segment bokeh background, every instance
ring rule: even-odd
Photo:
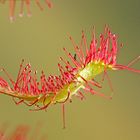
[[[9,7],[8,0],[4,5],[0,4],[0,66],[5,68],[11,74],[13,78],[16,78],[20,63],[22,58],[31,63],[33,69],[37,69],[39,75],[43,68],[46,74],[46,75],[58,73],[57,63],[59,62],[59,56],[66,56],[61,48],[66,47],[70,52],[74,53],[72,45],[68,37],[69,33],[73,37],[76,42],[79,43],[81,36],[81,31],[84,30],[87,36],[88,40],[90,40],[91,31],[91,27],[95,25],[97,34],[98,36],[103,30],[106,23],[111,27],[112,31],[118,35],[120,44],[122,42],[124,46],[119,53],[118,60],[118,64],[126,64],[131,60],[140,55],[140,7],[139,9],[140,1],[138,0],[129,1],[123,0],[108,0],[104,1],[94,0],[53,0],[53,8],[49,9],[45,4],[43,0],[40,0],[45,8],[42,13],[37,6],[33,2],[31,7],[32,17],[28,18],[26,15],[22,18],[18,18],[19,6],[17,2],[15,15],[17,17],[15,22],[11,24],[8,18]],[[43,133],[47,134],[46,140],[70,140],[74,139],[79,140],[133,140],[140,140],[140,75],[126,71],[114,71],[109,73],[113,85],[114,93],[113,100],[109,100],[99,97],[90,95],[86,95],[86,100],[82,101],[76,98],[73,98],[73,103],[66,103],[66,130],[62,129],[62,117],[61,104],[54,105],[49,108],[47,112],[43,111],[35,112],[30,112],[28,107],[24,105],[15,106],[11,98],[3,95],[0,96],[0,124],[9,123],[13,128],[19,124],[26,124],[32,127],[39,121],[43,122],[45,128]],[[104,82],[102,92],[106,93],[110,92],[107,81]],[[140,61],[133,66],[140,70]],[[1,71],[0,76],[5,76]]]

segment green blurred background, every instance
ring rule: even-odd
[[[119,42],[124,44],[124,46],[119,53],[118,60],[118,64],[126,64],[131,60],[140,55],[140,7],[139,9],[140,1],[138,0],[129,1],[123,0],[108,0],[104,1],[94,0],[53,0],[54,7],[50,9],[46,6],[43,0],[41,0],[45,8],[43,13],[33,2],[31,7],[32,15],[31,19],[25,16],[22,18],[18,18],[19,3],[17,3],[15,13],[17,17],[16,21],[11,24],[8,18],[9,6],[7,1],[4,5],[0,4],[0,66],[6,68],[11,75],[16,78],[20,63],[22,58],[31,63],[33,69],[37,69],[39,75],[43,68],[47,75],[58,73],[57,63],[59,62],[59,56],[66,56],[61,48],[66,47],[70,52],[74,53],[72,45],[67,35],[70,34],[78,44],[80,40],[82,28],[84,30],[89,41],[91,33],[91,27],[95,24],[97,36],[102,32],[105,24],[109,25],[114,33],[116,33],[119,37]],[[66,103],[66,129],[62,130],[62,117],[61,104],[54,105],[49,108],[47,112],[43,111],[35,112],[29,112],[29,108],[24,105],[15,106],[11,98],[3,95],[0,96],[0,124],[7,122],[12,126],[15,126],[22,123],[34,126],[39,121],[44,122],[45,129],[44,131],[47,135],[47,140],[70,140],[74,139],[79,140],[133,140],[140,140],[140,75],[126,71],[109,72],[109,74],[114,88],[115,94],[112,100],[106,100],[100,97],[90,95],[86,95],[86,100],[82,101],[76,98],[73,98],[73,103]],[[105,81],[102,92],[106,93],[110,92],[107,82]],[[140,69],[140,62],[134,65],[135,68]],[[0,76],[4,76],[2,72],[1,72]]]

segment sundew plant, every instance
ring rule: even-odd
[[[102,84],[94,79],[99,75],[103,73],[103,79],[106,77],[110,83],[110,80],[108,75],[108,71],[127,70],[136,73],[140,74],[140,70],[137,70],[131,67],[132,65],[140,59],[140,56],[136,57],[136,58],[126,65],[118,64],[117,61],[118,49],[121,49],[122,45],[118,45],[118,38],[116,34],[112,33],[108,27],[105,27],[104,31],[100,35],[98,39],[96,38],[94,28],[93,29],[90,42],[91,43],[87,43],[86,35],[82,30],[82,36],[81,40],[79,44],[75,43],[75,42],[71,36],[69,37],[71,41],[74,48],[75,54],[69,53],[66,48],[62,48],[68,58],[68,61],[60,57],[60,63],[58,63],[58,68],[60,72],[60,75],[51,75],[47,77],[43,70],[39,80],[37,77],[37,72],[32,70],[30,63],[24,65],[24,60],[22,60],[17,76],[14,80],[7,71],[3,68],[0,69],[8,76],[9,81],[7,81],[2,77],[0,77],[0,93],[6,95],[13,98],[14,102],[18,105],[22,103],[32,108],[29,110],[35,111],[44,110],[53,104],[57,104],[58,103],[62,104],[63,116],[63,122],[65,127],[65,103],[71,101],[73,96],[83,99],[86,92],[108,99],[112,99],[112,95],[107,95],[95,90],[95,87],[102,88]],[[109,83],[111,89],[112,91],[112,87]],[[90,44],[90,46],[86,45]]]
[[[41,126],[39,125],[38,124],[32,132],[31,128],[29,126],[21,124],[22,125],[19,125],[13,130],[9,133],[8,134],[9,126],[3,125],[0,129],[0,140],[47,140],[47,136],[46,134],[40,135]],[[31,132],[32,134],[32,135],[30,134]]]
[[[23,17],[24,13],[24,11],[27,11],[27,15],[29,18],[32,14],[31,11],[31,7],[30,9],[32,3],[36,3],[36,4],[39,8],[42,12],[43,11],[45,6],[44,7],[45,2],[49,8],[52,8],[53,4],[52,4],[51,0],[42,0],[44,1],[40,0],[19,0],[21,1],[17,0],[7,0],[9,1],[5,0],[0,0],[0,3],[3,4],[7,2],[9,3],[9,17],[10,21],[14,21],[15,19],[15,9],[18,5],[20,7],[19,10],[20,8],[19,15],[21,17]]]

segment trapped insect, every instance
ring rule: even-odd
[[[70,53],[64,47],[63,49],[65,53],[68,57],[70,61],[64,60],[61,56],[60,59],[61,63],[58,63],[58,68],[60,72],[60,75],[50,75],[47,78],[43,70],[39,80],[37,78],[37,71],[32,71],[30,63],[24,65],[24,60],[22,60],[16,80],[14,80],[4,68],[0,68],[8,77],[11,84],[4,79],[5,78],[0,77],[0,92],[13,98],[14,102],[18,105],[22,103],[26,104],[28,106],[34,106],[34,108],[30,109],[35,111],[47,109],[50,105],[58,103],[62,104],[63,118],[63,123],[65,128],[65,103],[72,100],[72,96],[76,96],[83,100],[85,92],[89,92],[94,95],[100,96],[107,99],[112,99],[112,95],[108,96],[93,89],[94,87],[103,88],[101,84],[95,80],[95,77],[102,73],[103,73],[103,80],[105,76],[110,82],[109,75],[106,73],[110,70],[116,71],[117,70],[126,70],[134,72],[140,74],[140,71],[130,67],[140,59],[140,55],[125,66],[120,64],[117,64],[118,44],[117,36],[111,32],[109,28],[105,26],[104,32],[100,35],[99,42],[96,38],[94,28],[92,34],[92,39],[88,48],[86,37],[84,32],[82,30],[82,38],[78,46],[71,37],[69,37],[73,45],[75,52],[74,56]],[[112,91],[112,88],[110,83],[110,87]]]

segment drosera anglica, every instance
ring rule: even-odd
[[[20,7],[19,16],[22,17],[23,17],[24,13],[24,7],[25,7],[27,11],[27,15],[29,18],[32,14],[31,13],[31,8],[30,10],[31,4],[32,3],[34,3],[32,2],[36,3],[36,4],[42,12],[44,9],[44,8],[43,4],[41,0],[8,0],[9,4],[9,17],[11,22],[13,22],[15,19],[15,9],[18,5]],[[49,8],[52,8],[53,6],[52,2],[50,1],[52,0],[44,0],[44,4],[45,2]],[[6,1],[7,0],[0,0],[0,3],[4,4]]]
[[[42,124],[38,123],[34,129],[32,131],[31,129],[28,125],[22,124],[21,124],[17,126],[16,127],[16,128],[9,133],[7,133],[7,132],[9,128],[10,127],[6,125],[8,124],[4,125],[6,124],[2,124],[2,126],[0,126],[0,140],[47,140],[47,137],[46,132],[42,135],[40,135],[42,129],[40,128],[42,128]]]
[[[0,92],[5,95],[12,96],[14,101],[17,105],[23,103],[29,106],[34,106],[33,110],[35,111],[47,109],[50,105],[58,103],[62,104],[63,118],[63,123],[65,128],[65,103],[72,100],[72,96],[74,95],[83,99],[84,97],[84,92],[82,91],[88,92],[94,95],[100,96],[107,99],[112,99],[112,91],[109,96],[99,92],[92,88],[98,87],[96,88],[102,88],[101,84],[95,80],[95,77],[102,73],[103,73],[103,79],[107,77],[111,90],[113,91],[109,77],[107,71],[111,70],[115,71],[116,70],[126,70],[134,72],[140,74],[140,71],[130,67],[140,59],[140,55],[125,66],[117,63],[118,47],[122,48],[118,44],[118,39],[116,35],[112,33],[108,27],[105,27],[104,32],[100,36],[99,42],[95,36],[95,30],[93,27],[92,38],[88,49],[87,40],[84,32],[82,30],[82,38],[79,45],[75,43],[71,36],[69,37],[74,47],[75,52],[74,56],[70,53],[64,47],[63,49],[66,54],[71,62],[67,61],[60,57],[61,63],[62,64],[58,63],[58,68],[60,72],[59,76],[55,75],[51,75],[47,78],[43,70],[39,80],[36,77],[37,72],[32,70],[30,64],[24,65],[24,60],[22,60],[18,74],[16,80],[13,80],[6,70],[2,67],[1,69],[7,76],[9,78],[10,84],[4,78],[0,77]]]

